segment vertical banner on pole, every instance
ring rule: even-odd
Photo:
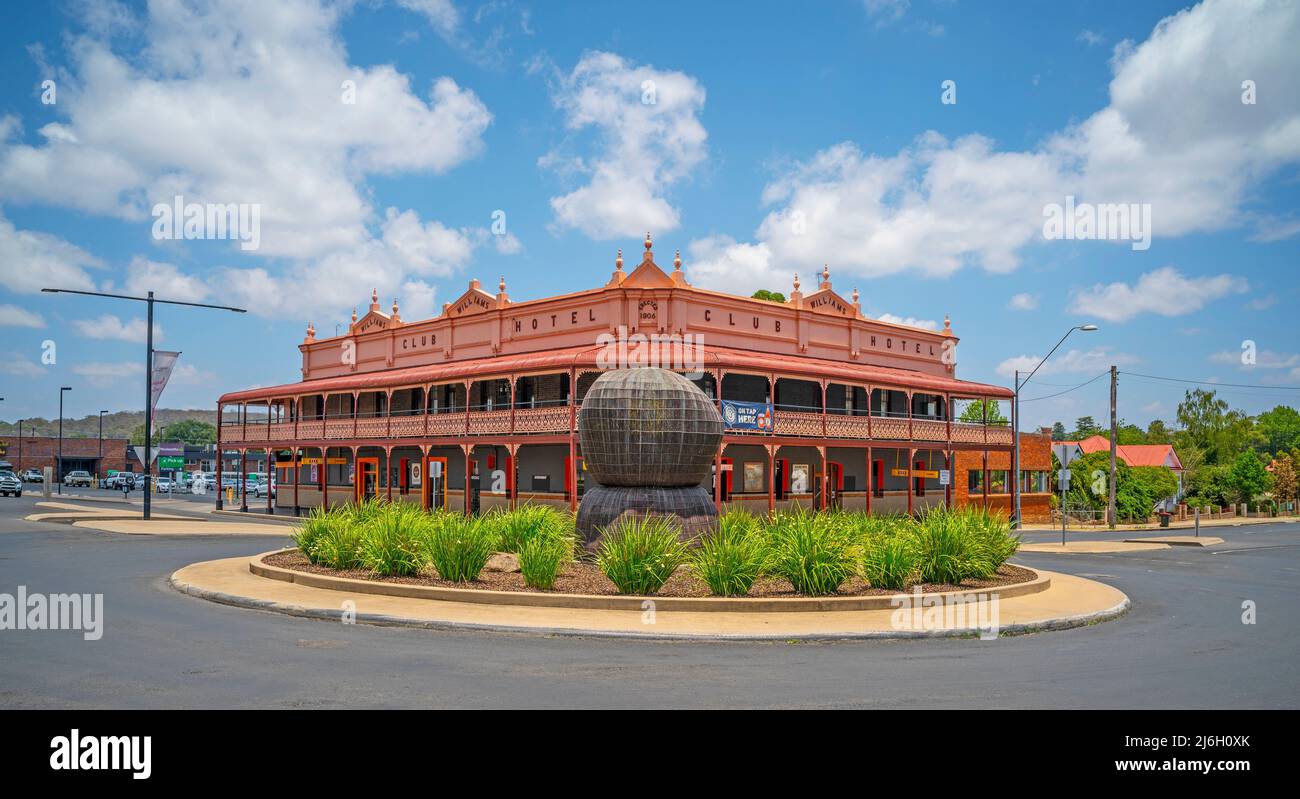
[[[157,404],[168,381],[181,352],[154,351],[153,364],[151,380],[151,391],[150,404],[151,410],[156,411]]]

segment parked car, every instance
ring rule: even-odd
[[[122,490],[125,486],[128,490],[135,488],[135,474],[128,472],[119,472],[107,478],[105,487],[114,490]]]
[[[75,470],[66,474],[63,481],[64,485],[70,487],[76,486],[91,487],[92,479],[88,472],[81,470]]]
[[[173,483],[171,479],[167,477],[155,477],[155,483],[156,491],[166,493],[171,493],[173,488]]]
[[[22,482],[39,483],[43,483],[43,472],[30,468],[22,473],[21,478]]]
[[[268,491],[273,499],[276,495],[276,486],[273,482],[268,485],[267,481],[263,480],[258,482],[254,491],[254,496],[259,498],[267,496],[266,495]]]
[[[23,488],[22,482],[14,472],[10,471],[0,471],[0,495],[11,495],[17,497],[21,497]]]

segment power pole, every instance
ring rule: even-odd
[[[1116,529],[1117,522],[1116,499],[1116,467],[1117,445],[1117,367],[1113,365],[1110,368],[1110,447],[1108,517],[1110,530]]]

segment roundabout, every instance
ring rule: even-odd
[[[450,588],[328,576],[278,567],[263,562],[279,550],[258,555],[199,562],[175,571],[167,581],[174,589],[212,602],[297,616],[372,624],[439,629],[471,629],[567,636],[706,640],[821,640],[979,636],[1016,634],[1089,625],[1122,616],[1131,604],[1123,592],[1091,579],[1037,569],[1032,580],[1010,586],[928,594],[917,592],[861,597],[776,598],[696,598],[580,595]]]

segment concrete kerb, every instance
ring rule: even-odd
[[[669,625],[686,632],[642,630],[634,623],[612,626],[603,622],[584,627],[555,623],[562,619],[569,621],[584,614],[618,613],[635,618],[636,612],[517,607],[539,623],[480,622],[471,617],[499,618],[508,608],[433,600],[419,603],[419,616],[369,611],[334,609],[326,595],[334,592],[302,586],[293,590],[309,601],[303,604],[256,597],[256,588],[247,582],[259,579],[246,569],[248,558],[233,558],[188,566],[168,576],[168,586],[181,593],[229,606],[278,613],[310,619],[451,631],[476,631],[560,637],[693,641],[758,642],[789,641],[811,642],[905,638],[979,638],[979,631],[968,627],[945,629],[902,629],[856,624],[862,613],[888,615],[889,611],[874,611],[818,614],[790,613],[721,613],[717,616],[747,620],[734,631],[695,629],[690,621]],[[1002,613],[1025,620],[999,624],[999,635],[1008,636],[1086,626],[1117,618],[1128,612],[1131,601],[1114,587],[1068,575],[1047,573],[1068,583],[1053,597],[1052,593],[1032,594],[1009,600],[1023,607]],[[244,575],[232,585],[208,578],[209,587],[191,583],[183,572],[218,565]],[[765,626],[777,627],[799,617],[820,624],[829,619],[840,619],[840,624],[825,624],[825,630],[798,621],[799,630],[787,626],[786,632],[763,632]],[[1070,612],[1069,603],[1080,603],[1080,586],[1093,605],[1080,612]],[[663,611],[661,619],[690,617],[705,618],[713,614]],[[404,598],[379,596],[375,599],[389,605],[411,601]],[[1023,605],[1036,602],[1037,610],[1030,613]],[[1032,618],[1037,613],[1046,613],[1044,618]],[[356,593],[338,592],[346,598]],[[547,613],[555,622],[545,623]],[[852,616],[854,624],[842,623]],[[482,607],[482,612],[467,609]]]

